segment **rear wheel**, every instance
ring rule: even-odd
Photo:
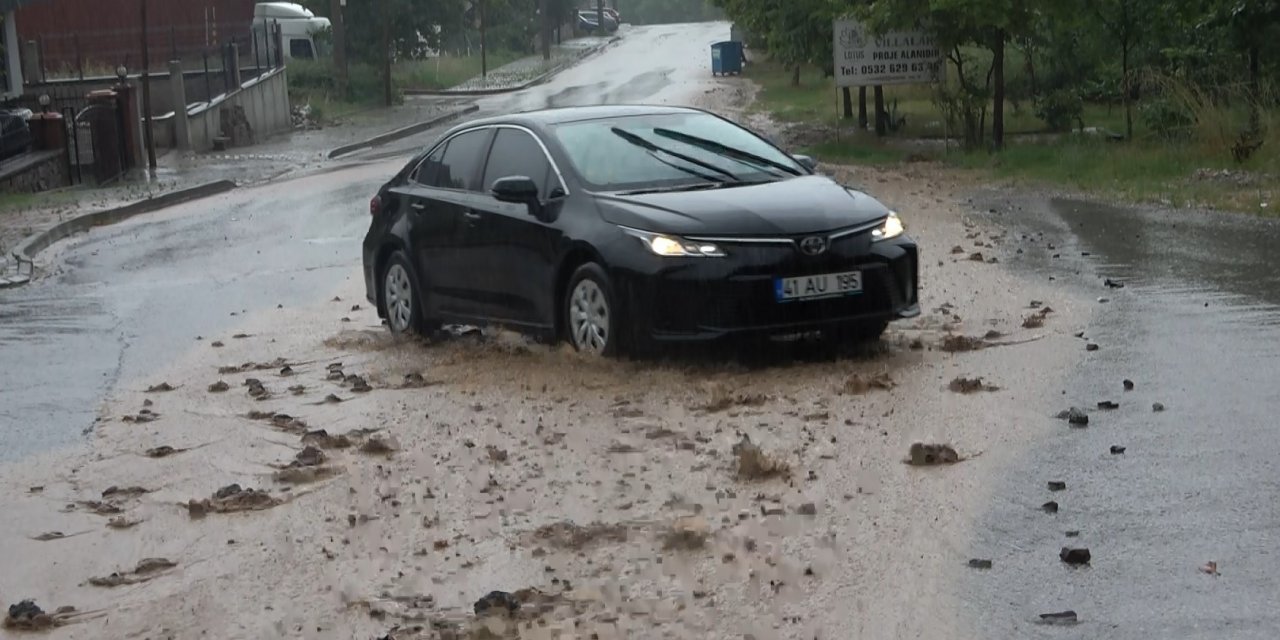
[[[424,316],[424,301],[421,297],[421,290],[411,269],[406,254],[397,250],[388,260],[382,274],[381,283],[382,298],[388,327],[395,334],[412,333],[427,335],[438,329],[438,323],[429,322]]]
[[[580,352],[603,356],[613,356],[619,351],[619,319],[612,286],[609,277],[601,267],[594,263],[587,263],[577,268],[569,280],[564,301],[565,332],[570,343]]]

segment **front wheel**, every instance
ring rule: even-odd
[[[382,274],[381,282],[382,298],[388,327],[394,334],[417,333],[425,336],[431,333],[437,327],[425,318],[423,301],[420,294],[421,290],[405,255],[402,251],[396,251],[388,260]]]
[[[612,285],[606,272],[596,263],[587,263],[577,268],[569,280],[564,301],[565,313],[565,330],[569,341],[576,350],[593,355],[610,356],[618,354],[619,338],[618,332],[619,320]]]

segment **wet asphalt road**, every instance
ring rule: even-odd
[[[346,278],[359,278],[360,242],[367,227],[367,198],[415,152],[436,138],[443,128],[353,157],[322,174],[239,191],[101,229],[68,241],[58,274],[29,287],[0,292],[0,463],[76,441],[93,424],[99,404],[123,380],[142,379],[191,346],[196,336],[216,336],[236,324],[238,314],[314,301]],[[519,93],[485,98],[474,117],[552,106],[603,104],[608,102],[684,103],[709,84],[709,44],[728,37],[727,23],[636,27],[621,41],[548,82]]]
[[[1046,414],[1047,437],[995,490],[996,501],[980,520],[973,555],[995,559],[992,571],[974,571],[966,588],[977,629],[991,637],[1150,638],[1280,638],[1280,553],[1274,544],[1280,537],[1280,436],[1275,411],[1280,401],[1280,277],[1274,248],[1280,245],[1280,221],[1236,215],[1122,210],[1073,200],[1023,200],[992,217],[1034,238],[1012,262],[1109,301],[1099,305],[1086,340],[1100,345],[1074,373],[1053,411],[1077,405],[1090,411],[1089,427],[1076,430]],[[1080,623],[1072,631],[1038,624],[1039,614],[1070,609],[1078,612]],[[1062,546],[1090,548],[1091,566],[1072,568],[1058,558]],[[1209,560],[1218,562],[1219,578],[1199,571]],[[1043,513],[1041,504],[1052,499],[1060,504],[1058,514]],[[1117,410],[1098,411],[1098,401],[1119,402]],[[1067,490],[1052,492],[1046,483],[1065,480]],[[1106,277],[1123,283],[1121,290],[1104,287]],[[1123,389],[1125,378],[1135,382],[1132,392]],[[1125,447],[1124,454],[1111,454],[1112,445]]]

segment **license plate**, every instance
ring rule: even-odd
[[[831,298],[862,293],[861,271],[847,272],[775,279],[775,297],[778,302],[785,302]]]

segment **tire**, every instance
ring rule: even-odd
[[[439,324],[427,320],[424,315],[423,294],[407,257],[402,251],[396,251],[387,260],[379,280],[380,293],[388,328],[395,334],[415,333],[426,337],[439,328]]]
[[[612,285],[607,273],[596,263],[586,263],[575,270],[569,280],[562,303],[565,322],[564,330],[567,341],[579,352],[608,357],[617,355],[620,351],[621,336],[620,327],[620,315]]]

